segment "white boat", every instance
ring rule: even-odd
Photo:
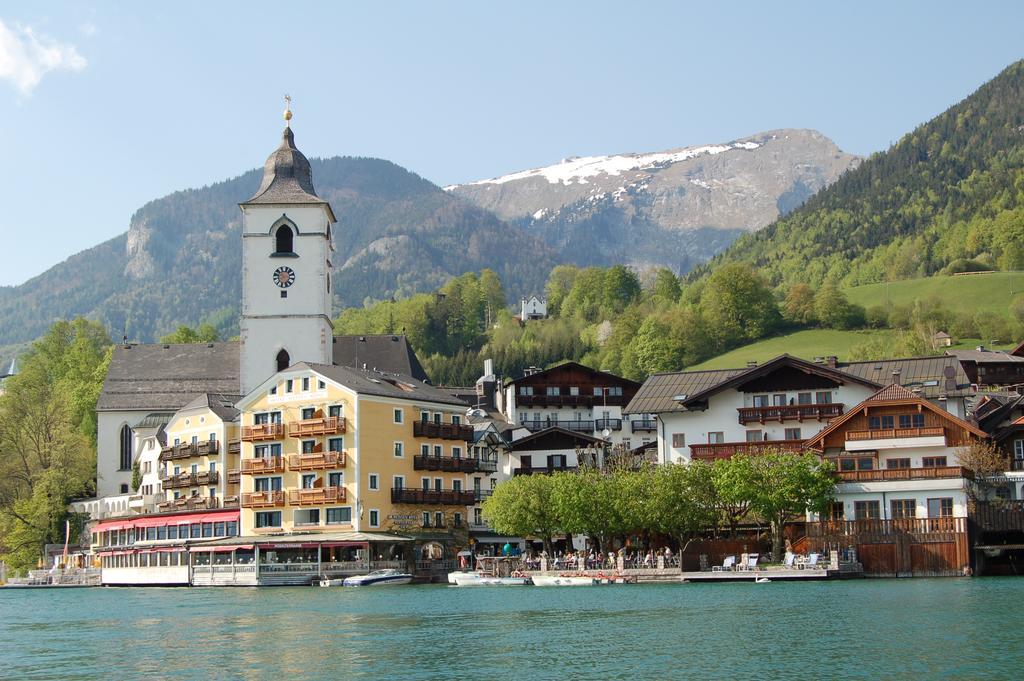
[[[320,587],[329,587],[342,586],[344,582],[344,578],[333,578],[321,577],[318,583]]]
[[[409,584],[413,578],[412,574],[404,573],[395,569],[386,569],[372,572],[368,574],[345,578],[343,581],[343,586],[383,586]]]
[[[452,571],[454,572],[449,572],[447,576],[449,584],[456,585],[457,583],[457,579],[461,577],[468,579],[475,577],[480,577],[479,573],[470,571]]]
[[[455,584],[460,587],[475,586],[523,586],[531,583],[530,577],[495,577],[473,573],[460,573],[455,576]]]
[[[598,583],[597,578],[582,576],[541,575],[534,575],[531,580],[535,586],[589,586]]]

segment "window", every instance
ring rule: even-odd
[[[560,388],[557,386],[547,386],[546,389],[546,395],[551,396],[560,396]]]
[[[460,425],[461,423],[461,418],[458,414],[453,414],[451,417],[451,423],[455,425]]]
[[[435,526],[439,528],[445,527],[444,512],[435,512],[434,515]]]
[[[785,439],[792,441],[802,440],[801,429],[799,428],[785,428]]]
[[[873,416],[869,417],[869,429],[873,430],[882,429],[891,429],[895,427],[895,419],[893,415],[883,415],[879,416]]]
[[[672,448],[682,448],[686,446],[685,441],[685,433],[672,433]]]
[[[275,234],[275,253],[280,254],[289,254],[293,253],[293,230],[287,225],[281,225],[277,230]]]
[[[755,442],[760,442],[763,440],[762,431],[758,430],[747,430],[745,434],[746,438],[746,442],[750,443]]]
[[[296,526],[319,525],[320,521],[320,514],[319,509],[300,509],[294,511],[293,517],[293,521]]]
[[[443,455],[443,446],[439,445],[434,445],[433,449],[434,457],[437,458],[441,458]]]
[[[301,477],[301,489],[313,489],[317,480],[317,476],[314,472],[309,474],[303,474]]]
[[[462,490],[462,481],[457,479],[452,481],[452,490],[456,492],[461,492]]]
[[[225,536],[225,522],[215,522],[214,525],[214,536]]]
[[[880,518],[880,502],[876,500],[871,501],[854,501],[855,511],[855,516],[856,520],[876,520]]]
[[[378,474],[371,473],[368,477],[368,490],[379,490],[379,478]]]
[[[301,420],[309,420],[314,418],[316,410],[312,407],[306,407],[301,410]]]
[[[442,415],[440,412],[437,412],[433,413],[433,422],[436,424],[441,424],[442,422]]]
[[[765,407],[769,406],[769,395],[753,395],[753,407]]]
[[[430,485],[431,481],[430,478],[421,478],[422,488],[425,492],[429,492],[430,490]]]
[[[292,379],[288,379],[287,381],[286,379],[286,393],[292,393],[294,389],[294,382]]]
[[[425,457],[429,456],[430,448],[431,447],[427,444],[422,444],[421,447],[421,453],[420,451],[421,456]]]
[[[328,487],[334,487],[339,488],[344,486],[344,472],[330,472],[328,475]]]
[[[128,494],[129,492],[129,484],[123,482],[120,486],[120,493],[123,494]]]
[[[456,511],[453,515],[453,526],[456,528],[462,528],[462,513]]]
[[[132,429],[126,424],[121,427],[119,442],[120,447],[119,470],[126,471],[132,468],[134,437]]]
[[[1024,439],[1013,440],[1013,451],[1015,460],[1024,460]]]
[[[473,524],[478,526],[483,524],[482,513],[482,509],[478,508],[474,508],[473,511],[474,515],[473,516]]]
[[[306,454],[314,453],[316,446],[316,440],[305,440],[301,442],[301,453]]]
[[[831,404],[831,391],[819,391],[815,393],[815,400],[817,404]]]
[[[403,424],[403,415],[404,413],[402,409],[397,408],[393,410],[393,422],[396,424]]]
[[[330,438],[328,441],[328,451],[336,452],[340,452],[344,451],[344,442],[343,438]]]
[[[393,478],[393,483],[392,485],[393,489],[404,489],[405,485],[405,477],[401,475],[394,475]]]
[[[304,377],[301,379],[302,383],[302,392],[308,392],[310,388],[310,381],[309,377]]]
[[[343,414],[343,405],[330,405],[328,408],[328,416],[334,418],[340,418]]]
[[[807,405],[812,404],[812,394],[808,392],[803,393],[798,393],[797,402],[801,405]]]
[[[932,457],[922,457],[922,466],[925,468],[947,467],[947,456],[934,456]]]
[[[379,527],[379,510],[375,509],[369,509],[369,521],[370,527],[375,528]]]
[[[325,382],[322,380],[318,380],[317,384],[318,386],[318,390],[325,390],[326,386]],[[328,280],[329,282],[329,277]]]
[[[404,457],[404,442],[394,441],[393,452],[395,457]]]
[[[928,518],[944,518],[953,516],[953,498],[931,498],[927,500],[928,514]]]
[[[910,458],[891,458],[886,461],[886,468],[890,470],[901,469],[906,469],[910,468]]]
[[[430,527],[430,512],[422,512],[422,526],[426,528],[426,527]]]
[[[786,406],[786,394],[774,394],[772,397],[772,406]]]
[[[278,372],[286,370],[291,365],[289,353],[283,349],[276,354],[276,364]]]
[[[577,396],[580,394],[578,386],[570,386],[569,389],[569,394],[572,396]]]
[[[903,414],[899,415],[899,428],[920,428],[924,427],[924,414],[920,413],[916,413],[914,414]]]
[[[443,490],[444,479],[440,478],[435,478],[434,483],[435,491],[440,492]]]
[[[844,472],[875,470],[874,457],[843,457],[838,460],[838,469]]]
[[[916,501],[913,499],[894,499],[890,501],[891,511],[891,519],[903,519],[916,517]]]
[[[519,395],[530,396],[534,395],[532,386],[519,386]]]
[[[452,456],[453,458],[457,459],[461,458],[462,452],[461,447],[454,446],[451,448]]]
[[[708,432],[708,444],[720,444],[724,443],[724,432]]]
[[[326,522],[328,525],[335,524],[351,524],[352,512],[351,507],[341,507],[339,508],[328,508],[326,512]]]
[[[834,521],[842,521],[845,516],[845,510],[844,503],[840,501],[833,501],[830,506],[828,519]]]

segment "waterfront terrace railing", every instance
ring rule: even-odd
[[[858,441],[880,439],[890,439],[924,437],[941,437],[945,435],[945,431],[944,427],[938,426],[932,427],[923,427],[876,429],[857,431],[848,431],[846,434],[846,441]]]
[[[275,491],[265,491],[249,493],[243,493],[241,496],[241,506],[244,508],[260,508],[284,506],[285,502],[285,495],[284,491],[279,490]]]
[[[645,431],[656,431],[657,429],[656,420],[644,419],[642,420],[635,420],[631,422],[631,428],[632,432]]]
[[[341,468],[346,466],[346,454],[342,451],[330,451],[326,452],[297,454],[289,454],[287,460],[288,470],[293,471],[303,471],[333,468]]]
[[[346,501],[346,489],[343,487],[326,487],[322,488],[290,489],[287,493],[289,505],[318,505],[342,502]]]
[[[846,536],[860,535],[883,536],[902,534],[949,533],[962,533],[967,531],[967,517],[940,517],[938,518],[908,518],[883,520],[879,519],[824,521],[806,523],[806,529],[808,538],[816,538],[841,535]]]
[[[413,433],[414,437],[438,438],[439,439],[472,441],[474,437],[474,428],[470,425],[446,423],[437,423],[429,421],[418,420],[413,422]]]
[[[844,405],[840,403],[827,403],[823,404],[804,404],[751,407],[738,407],[738,416],[740,425],[752,422],[766,423],[768,421],[780,421],[793,420],[800,421],[814,419],[819,421],[842,415]]]
[[[414,459],[414,470],[473,473],[478,471],[491,472],[496,470],[496,461],[471,457],[440,457],[417,455]]]
[[[691,458],[698,460],[711,461],[730,458],[736,454],[756,454],[769,449],[781,449],[785,451],[798,452],[803,448],[803,440],[777,440],[773,441],[741,442],[708,444],[695,444],[690,446]]]
[[[940,467],[916,468],[883,469],[854,471],[842,471],[835,473],[841,482],[874,482],[916,480],[963,478],[973,478],[973,473],[968,469],[958,466],[944,466]]]
[[[249,442],[267,440],[284,439],[285,429],[284,424],[278,423],[272,423],[270,424],[262,424],[250,426],[243,426],[241,436],[241,440]]]
[[[294,437],[339,434],[346,432],[346,421],[344,417],[322,417],[303,420],[289,424],[288,429],[289,436]]]
[[[284,472],[284,460],[282,456],[271,456],[269,457],[261,457],[250,459],[243,459],[241,462],[241,474],[255,474]]]
[[[391,503],[430,504],[459,505],[464,506],[473,505],[476,501],[475,493],[471,490],[436,489],[402,488],[391,488]]]

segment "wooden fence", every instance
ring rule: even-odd
[[[954,576],[962,574],[964,568],[971,563],[966,518],[942,518],[938,519],[908,519],[807,523],[807,544],[810,551],[825,553],[831,549],[842,550],[853,546],[867,576]]]

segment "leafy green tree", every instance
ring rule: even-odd
[[[750,266],[737,263],[731,263],[716,269],[707,280],[700,301],[700,310],[719,349],[725,349],[766,335],[777,326],[780,316],[773,296],[763,280]]]
[[[515,477],[496,487],[492,496],[483,502],[483,516],[491,523],[497,532],[508,535],[540,538],[548,555],[552,555],[552,538],[564,532],[562,519],[556,514],[555,487],[559,482],[558,478],[564,474],[549,475],[531,475]]]
[[[804,326],[812,324],[816,321],[815,308],[815,295],[813,289],[805,283],[800,282],[789,287],[783,305],[783,314],[786,320],[791,323]]]
[[[673,537],[679,542],[680,550],[684,551],[689,541],[715,525],[717,516],[715,480],[710,466],[702,462],[694,462],[689,464],[668,464],[647,469],[643,472],[651,481],[651,489],[646,502],[650,509],[647,527]]]
[[[544,289],[547,302],[549,315],[556,316],[562,313],[562,304],[574,285],[576,277],[580,270],[575,265],[558,265],[552,269]]]
[[[183,325],[179,326],[176,331],[160,338],[160,343],[171,344],[187,344],[216,342],[220,339],[216,328],[212,325],[207,323],[203,323],[196,329]]]
[[[638,277],[632,270],[623,265],[615,265],[605,271],[603,286],[603,308],[607,313],[612,314],[620,312],[639,297],[641,289]]]
[[[681,368],[681,360],[679,349],[672,336],[670,327],[652,316],[644,320],[633,339],[634,354],[637,366],[644,376],[663,371],[676,370]]]
[[[815,315],[823,327],[838,329],[851,329],[865,325],[865,311],[861,306],[850,303],[843,292],[832,283],[826,283],[820,288],[815,297],[814,302]]]
[[[728,527],[731,537],[735,537],[739,523],[749,514],[751,501],[756,492],[752,487],[753,477],[750,457],[734,456],[728,459],[718,459],[711,465],[711,477],[715,495],[714,502],[716,509]]]
[[[657,271],[653,288],[653,294],[656,300],[662,304],[669,305],[675,304],[680,299],[681,289],[678,277],[672,271],[665,268],[660,268]]]

